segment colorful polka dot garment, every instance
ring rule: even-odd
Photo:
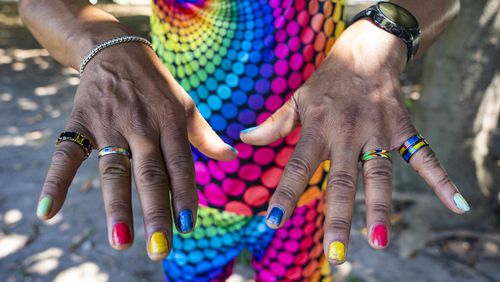
[[[285,138],[265,147],[255,147],[242,143],[239,138],[240,131],[261,123],[283,104],[290,96],[318,67],[345,26],[343,19],[343,1],[331,1],[223,0],[157,0],[153,6],[154,11],[151,18],[153,46],[171,72],[193,99],[202,114],[221,137],[239,151],[238,159],[230,162],[212,161],[194,149],[194,156],[200,202],[204,207],[199,207],[196,227],[191,234],[175,234],[171,253],[163,262],[166,281],[223,281],[231,275],[235,258],[245,249],[251,252],[256,281],[330,281],[329,266],[323,254],[322,241],[323,237],[324,205],[322,188],[329,164],[325,163],[317,169],[293,213],[283,227],[278,230],[267,228],[264,215],[268,201],[299,138],[300,128]]]
[[[322,242],[324,217],[323,213],[324,201],[322,196],[296,209],[282,228],[274,230],[266,226],[264,216],[243,216],[207,207],[199,207],[197,222],[194,232],[187,234],[174,233],[173,247],[169,256],[163,262],[166,281],[171,282],[196,281],[225,281],[231,275],[235,258],[245,249],[249,250],[253,257],[251,263],[255,271],[255,281],[259,282],[286,281],[294,281],[327,282],[331,281],[329,265],[324,255]]]
[[[295,130],[292,134],[265,147],[256,147],[245,144],[239,139],[240,131],[261,123],[283,104],[290,96],[314,71],[320,64],[345,26],[343,19],[343,1],[320,0],[176,0],[155,0],[151,20],[153,45],[158,55],[183,88],[191,95],[201,113],[220,136],[239,151],[238,159],[228,162],[211,160],[194,149],[194,156],[200,204],[220,210],[246,216],[263,214],[267,208],[268,201],[279,181],[284,168],[298,140],[300,129]],[[320,193],[325,171],[320,167],[311,181],[299,204],[303,205],[316,199]]]

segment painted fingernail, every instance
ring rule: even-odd
[[[180,231],[184,233],[187,232],[191,231],[193,227],[193,218],[192,211],[188,209],[186,209],[179,212],[179,214],[178,223]]]
[[[37,208],[37,216],[40,217],[44,217],[48,215],[50,213],[52,205],[52,198],[49,196],[44,196],[39,202]]]
[[[454,202],[457,207],[458,208],[463,211],[466,212],[470,210],[470,206],[469,205],[462,195],[459,193],[455,193],[453,197]]]
[[[226,144],[233,152],[238,153],[238,151],[232,146],[228,144]]]
[[[284,213],[283,209],[279,208],[281,207],[273,207],[267,218],[267,223],[274,227],[278,227],[281,223]]]
[[[386,247],[388,243],[388,231],[387,227],[383,224],[380,224],[373,227],[372,234],[371,242],[373,246],[381,248]]]
[[[116,245],[122,245],[129,244],[131,240],[130,231],[130,230],[127,224],[119,222],[120,223],[116,223],[113,227],[112,235],[113,243]]]
[[[247,134],[245,133],[249,133],[257,128],[258,127],[251,127],[246,129],[245,129],[240,132]]]
[[[335,241],[331,243],[330,242],[328,249],[328,259],[333,260],[335,260],[341,262],[345,260],[345,247],[343,243],[339,241]]]
[[[165,235],[161,232],[158,231],[153,233],[150,239],[149,246],[149,252],[153,254],[159,254],[164,253],[166,252],[168,248],[168,244]]]

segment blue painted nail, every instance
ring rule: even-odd
[[[178,221],[180,232],[184,233],[187,232],[191,231],[193,227],[193,218],[192,211],[188,209],[186,209],[179,212],[179,216]]]
[[[244,133],[248,133],[256,129],[258,127],[251,127],[246,129],[245,129],[240,132]]]
[[[267,218],[267,220],[268,224],[274,227],[278,227],[281,223],[284,213],[283,209],[279,208],[281,207],[273,207]]]
[[[228,144],[226,144],[233,152],[238,153],[238,151],[232,146]]]

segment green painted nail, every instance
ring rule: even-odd
[[[453,197],[453,199],[457,207],[461,210],[465,212],[469,211],[470,210],[470,206],[469,205],[462,195],[459,193],[455,193]]]
[[[51,209],[52,205],[52,198],[49,196],[45,196],[39,201],[37,209],[37,216],[39,217],[43,217],[48,215]]]

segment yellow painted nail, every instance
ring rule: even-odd
[[[343,243],[339,241],[335,241],[331,243],[330,244],[328,248],[328,258],[331,260],[335,260],[341,262],[345,260],[345,247]]]
[[[150,253],[155,254],[160,254],[166,252],[168,248],[168,244],[165,235],[161,232],[158,231],[153,233],[150,239],[149,245],[149,249]]]

